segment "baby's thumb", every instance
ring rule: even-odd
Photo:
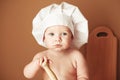
[[[47,57],[45,55],[43,58],[43,62],[47,63]]]

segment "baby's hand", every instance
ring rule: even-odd
[[[48,59],[45,55],[44,57],[40,58],[40,66],[44,68],[44,67],[48,66]]]
[[[58,80],[56,76],[53,71],[49,68],[49,63],[51,62],[48,58],[44,56],[43,58],[40,58],[40,62],[41,68],[42,66],[50,78],[50,80]]]
[[[45,56],[38,58],[34,58],[33,63],[40,68],[41,67],[42,68],[49,67],[50,63],[52,63],[52,61]]]

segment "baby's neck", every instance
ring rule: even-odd
[[[58,57],[62,56],[67,55],[67,53],[71,50],[69,49],[68,49],[60,51],[50,50],[49,48],[48,53],[49,54],[56,56],[60,56]]]

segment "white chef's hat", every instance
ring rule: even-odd
[[[88,23],[87,21],[78,8],[78,7],[75,6],[65,2],[62,2],[60,5],[56,4],[51,4],[51,5],[44,8],[40,10],[33,20],[33,28],[32,33],[39,45],[46,47],[43,40],[45,30],[49,27],[57,25],[63,25],[69,28],[71,31],[73,35],[73,37],[74,37],[72,46],[79,48],[86,43],[87,43],[88,37]]]

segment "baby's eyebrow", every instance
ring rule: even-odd
[[[71,31],[67,29],[63,31],[70,32],[71,32]]]

